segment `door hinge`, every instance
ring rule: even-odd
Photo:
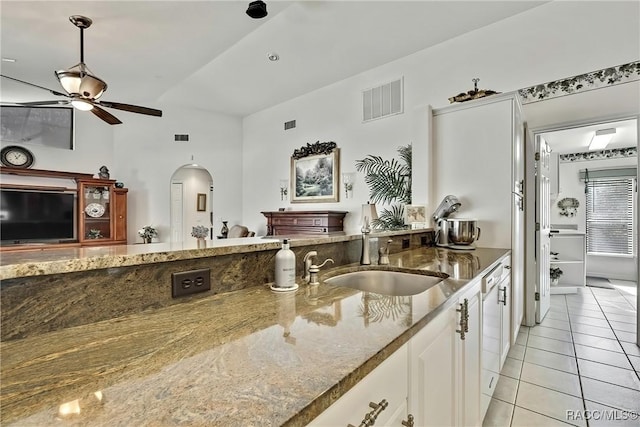
[[[540,294],[539,292],[535,292],[535,301],[540,301]]]
[[[540,231],[540,223],[536,223],[535,226],[535,231]]]
[[[540,153],[535,153],[535,161],[540,161]]]

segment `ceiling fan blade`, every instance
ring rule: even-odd
[[[133,105],[114,102],[104,101],[100,101],[98,104],[104,107],[112,108],[135,113],[143,114],[160,117],[162,116],[162,111],[160,110],[139,106]]]
[[[121,124],[122,122],[117,118],[108,112],[99,107],[96,103],[92,103],[94,108],[90,110],[92,113],[107,123],[112,125]]]
[[[4,75],[0,74],[0,77],[6,78],[23,84],[31,86],[48,91],[49,92],[54,95],[59,96],[69,97],[69,95],[60,92],[41,86],[28,82],[11,77]]]
[[[60,101],[52,100],[50,101],[43,101],[29,102],[25,102],[17,103],[17,105],[27,106],[56,105],[68,105],[70,101]]]

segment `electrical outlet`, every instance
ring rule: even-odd
[[[410,239],[406,238],[405,238],[403,239],[402,240],[402,249],[406,249],[410,248]]]
[[[193,270],[176,273],[172,273],[172,298],[174,298],[206,291],[211,289],[210,276],[210,268],[203,269]]]

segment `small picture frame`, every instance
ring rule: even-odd
[[[418,223],[423,224],[427,223],[426,209],[426,205],[405,205],[405,209],[404,213],[405,219],[405,224],[411,224]]]
[[[197,204],[196,208],[198,212],[202,212],[206,211],[206,194],[204,193],[198,193],[197,196]]]

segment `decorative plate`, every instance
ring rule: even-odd
[[[105,208],[103,205],[96,203],[91,203],[85,207],[85,213],[91,217],[96,218],[102,217],[105,212]]]

